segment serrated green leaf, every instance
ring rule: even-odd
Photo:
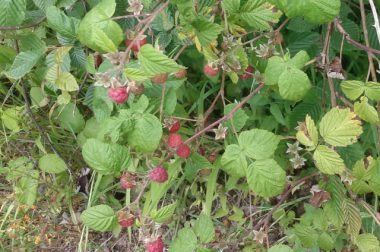
[[[298,69],[302,69],[305,65],[310,59],[310,58],[306,51],[300,50],[295,56],[289,60],[289,64],[293,65],[294,67]]]
[[[236,132],[240,132],[240,131],[244,126],[248,118],[247,114],[241,109],[240,109],[236,111],[233,116],[232,121],[230,120],[225,123],[226,127],[227,127],[232,130],[235,130]],[[224,114],[226,115],[237,105],[233,104],[228,104],[224,109]]]
[[[194,252],[197,246],[197,238],[192,229],[188,227],[185,227],[178,232],[177,236],[172,242],[169,249],[169,252],[176,252],[180,251],[183,252]]]
[[[247,25],[253,28],[264,31],[270,29],[271,27],[270,23],[277,23],[282,14],[280,11],[273,11],[272,6],[267,4],[263,4],[253,9],[252,10],[252,6],[250,2],[247,2],[241,9],[239,15],[241,19],[245,21]]]
[[[25,18],[27,3],[26,5],[26,0],[0,0],[0,26],[13,26],[21,24]]]
[[[258,160],[251,164],[247,169],[247,179],[249,187],[251,190],[260,196],[265,197],[272,197],[281,194],[285,187],[286,181],[286,174],[284,170],[277,164],[275,160],[271,159],[264,160]]]
[[[299,129],[297,132],[296,136],[298,141],[302,144],[308,147],[309,150],[314,150],[316,147],[318,143],[318,131],[313,120],[312,119],[309,115],[307,115],[304,123],[300,124]]]
[[[61,127],[69,131],[71,131],[75,133],[79,133],[83,129],[85,125],[85,121],[82,114],[74,103],[68,103],[70,104],[58,106],[58,110],[54,112],[57,114],[57,118]]]
[[[310,81],[307,75],[302,71],[298,69],[289,67],[280,75],[278,82],[279,92],[282,98],[293,101],[298,101],[304,97],[311,87]]]
[[[103,87],[98,87],[91,85],[86,94],[85,100],[85,104],[90,107],[91,111],[92,110],[97,121],[101,121],[106,118],[107,118],[111,115],[113,108],[113,103],[110,99],[107,94],[107,89]]]
[[[69,92],[76,91],[80,88],[79,87],[75,78],[71,73],[67,72],[64,72],[59,74],[57,79],[55,83],[60,90]]]
[[[321,172],[332,175],[335,174],[341,174],[344,170],[345,168],[343,160],[341,158],[338,153],[328,147],[323,145],[319,145],[315,150],[313,157],[316,166]]]
[[[281,57],[276,56],[269,58],[267,66],[265,70],[265,84],[268,85],[274,85],[278,84],[279,78],[284,71],[286,67],[287,64],[286,63]]]
[[[64,12],[60,11],[57,7],[53,6],[49,6],[46,10],[46,15],[48,23],[48,26],[57,32],[61,34],[61,35],[71,39],[75,39],[76,38],[77,30],[79,26],[80,20],[77,19],[72,17],[68,17]]]
[[[326,23],[332,21],[335,17],[339,15],[340,10],[341,2],[340,0],[307,0],[304,6],[305,7],[303,11],[304,11],[303,15],[305,16],[305,20],[306,20],[311,23],[320,24]]]
[[[163,223],[172,217],[174,213],[176,207],[176,203],[174,203],[163,207],[158,210],[153,210],[150,214],[152,220],[158,223]]]
[[[377,113],[376,109],[368,103],[368,100],[365,96],[361,97],[360,101],[354,103],[354,112],[362,119],[372,124],[376,124],[379,123],[380,120]]]
[[[17,181],[15,188],[14,186],[14,191],[15,197],[19,203],[31,206],[36,203],[35,202],[37,197],[37,193],[39,176],[39,172],[36,170],[31,170]]]
[[[320,126],[320,133],[324,140],[329,144],[336,146],[346,146],[357,142],[357,138],[361,135],[363,131],[359,120],[355,120],[356,114],[351,112],[349,108],[344,109],[334,108],[327,112],[324,116],[321,121]]]
[[[314,246],[317,241],[318,237],[318,236],[317,232],[313,229],[313,227],[300,224],[296,224],[295,226],[294,224],[294,230],[296,235],[300,240],[303,246],[307,248],[310,248]]]
[[[281,245],[276,245],[271,247],[268,251],[269,252],[293,252],[295,251],[288,246],[280,244]]]
[[[374,82],[369,82],[365,83],[365,93],[367,97],[373,100],[380,101],[380,83]]]
[[[356,100],[359,96],[363,94],[364,90],[365,90],[364,83],[361,81],[349,80],[351,81],[344,81],[341,83],[341,87],[343,92],[348,98],[352,100]]]
[[[78,32],[78,36],[81,43],[98,52],[103,53],[112,52],[116,52],[118,46],[123,39],[123,33],[119,25],[114,21],[110,19],[115,11],[116,5],[115,0],[102,0],[101,2],[88,12],[81,22],[79,26]]]
[[[104,232],[107,231],[111,231],[116,223],[116,216],[113,209],[107,205],[98,205],[85,209],[87,210],[83,211],[80,217],[81,220],[87,227],[96,231]]]
[[[318,241],[318,243],[319,247],[327,251],[333,250],[335,242],[331,236],[326,232],[324,232],[319,236]]]
[[[104,143],[97,139],[88,139],[82,148],[82,154],[85,161],[89,166],[100,174],[117,174],[121,170],[126,168],[129,161],[128,149],[120,145],[116,144],[112,144]]]
[[[231,14],[235,13],[239,13],[238,12],[240,8],[240,0],[226,0],[222,1],[222,6],[224,10]]]
[[[151,114],[144,114],[135,119],[133,130],[128,133],[128,141],[131,146],[136,148],[142,152],[153,152],[158,146],[160,142],[163,133],[162,129],[162,125],[157,117]]]
[[[38,52],[29,51],[25,52],[20,52],[16,57],[11,67],[6,73],[6,75],[10,78],[15,79],[19,79],[21,78],[29,72],[35,65],[38,61],[42,55],[41,52]]]
[[[245,131],[240,134],[238,139],[240,148],[246,156],[255,159],[266,159],[272,157],[278,145],[280,138],[274,134],[268,131],[260,129],[254,129],[249,131]]]
[[[67,168],[66,163],[56,154],[46,154],[40,158],[39,163],[39,168],[43,171],[51,173],[59,173],[64,172]]]
[[[193,229],[195,233],[199,238],[202,243],[208,243],[212,242],[215,238],[215,230],[211,217],[202,213],[195,222],[194,225]]]
[[[236,177],[241,177],[245,176],[245,172],[247,167],[247,161],[245,156],[243,152],[238,145],[232,144],[233,145],[228,145],[223,154],[221,160],[222,168],[229,174]]]
[[[218,24],[211,22],[204,17],[199,16],[198,18],[191,23],[194,32],[198,40],[203,47],[208,47],[212,42],[216,40],[222,29],[221,28]]]
[[[343,208],[342,206],[343,211],[344,221],[346,225],[346,232],[354,239],[358,236],[361,226],[362,222],[359,209],[358,209],[353,201],[347,199],[343,201]]]
[[[354,242],[362,252],[375,252],[377,248],[378,250],[379,248],[379,242],[377,238],[372,234],[367,233],[365,234],[361,234],[357,236]]]
[[[164,54],[156,49],[150,44],[146,44],[140,48],[139,55],[139,61],[142,67],[143,71],[149,75],[155,75],[163,73],[169,73],[176,72],[182,69],[186,69],[184,67],[177,64],[174,60],[169,58]]]

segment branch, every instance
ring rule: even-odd
[[[335,88],[334,83],[331,77],[328,76],[328,68],[330,63],[329,60],[329,51],[331,39],[332,31],[332,27],[333,29],[332,23],[329,23],[327,29],[326,36],[322,53],[322,63],[324,67],[325,73],[327,77],[330,91],[330,99],[331,105],[332,107],[336,107],[337,105],[335,93]]]
[[[40,134],[46,142],[50,147],[53,152],[62,159],[65,163],[71,179],[72,179],[73,175],[73,171],[71,169],[69,165],[63,158],[61,154],[57,151],[53,145],[53,144],[50,139],[46,133],[41,127],[38,123],[35,117],[31,108],[30,102],[27,95],[27,90],[26,86],[24,82],[21,82],[22,87],[23,91],[22,94],[25,101],[25,104],[27,112],[29,115],[32,121],[35,125]]]
[[[265,218],[260,220],[253,228],[254,230],[258,230],[262,224],[265,230],[268,226],[269,222],[271,219],[273,214],[287,199],[290,195],[294,188],[301,184],[302,183],[320,174],[317,172],[302,178],[293,183],[293,184],[281,197],[281,198],[277,204],[272,208],[270,212],[268,212]]]
[[[370,6],[371,6],[371,10],[373,14],[375,24],[374,24],[379,42],[380,44],[380,26],[377,12],[376,7],[373,1],[374,0],[369,0]]]
[[[188,144],[196,139],[205,133],[210,130],[214,127],[227,120],[233,117],[233,116],[238,110],[242,108],[244,104],[245,104],[254,96],[264,87],[264,83],[260,83],[258,87],[247,96],[232,109],[229,113],[203,129],[195,134],[184,142],[184,144]]]
[[[377,55],[380,55],[380,50],[375,49],[364,45],[352,39],[348,33],[345,30],[341,24],[340,20],[336,19],[334,23],[336,28],[338,32],[342,34],[347,41],[348,42],[354,46],[367,52],[370,52]]]
[[[159,14],[169,5],[170,1],[171,0],[167,1],[151,15],[146,18],[147,19],[142,20],[140,24],[146,23],[145,24],[145,25],[134,39],[128,46],[123,54],[118,67],[119,72],[121,72],[123,69],[125,64],[128,59],[128,56],[131,49],[134,44],[139,38],[140,36],[144,34],[147,29],[148,29],[150,25]]]
[[[370,45],[367,27],[366,16],[363,0],[360,0],[360,8],[362,23],[364,37],[365,41],[365,45],[368,47],[370,47]],[[376,82],[377,82],[376,71],[374,66],[373,57],[373,53],[369,52],[367,52],[368,57],[369,67],[371,74],[372,80]]]
[[[28,24],[13,26],[0,26],[0,31],[2,31],[17,30],[29,28],[37,26],[44,21],[46,17],[42,17],[36,21],[32,23]]]

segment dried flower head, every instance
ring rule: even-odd
[[[132,12],[135,15],[139,15],[143,9],[144,7],[141,1],[142,0],[128,0],[129,6],[127,9],[128,12]]]

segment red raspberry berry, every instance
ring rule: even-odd
[[[161,167],[162,166],[157,166],[149,172],[148,177],[153,181],[160,183],[164,183],[168,178],[168,174],[165,168]]]
[[[179,134],[173,133],[171,134],[169,134],[168,141],[168,143],[167,141],[169,147],[174,149],[178,147],[182,144],[182,138]]]
[[[250,64],[245,70],[244,74],[240,75],[239,79],[242,80],[246,80],[252,77],[252,73],[254,72],[254,69]]]
[[[205,74],[210,77],[215,77],[218,73],[219,72],[217,68],[213,68],[211,65],[207,64],[203,67],[205,68],[203,69]]]
[[[155,84],[164,84],[166,81],[168,77],[168,74],[166,73],[162,73],[164,74],[159,74],[154,76],[154,77],[151,78],[151,81]]]
[[[133,225],[134,225],[135,221],[135,216],[132,214],[127,214],[127,213],[123,211],[118,214],[118,222],[123,228],[127,228]]]
[[[133,174],[129,173],[124,173],[120,178],[120,186],[125,189],[132,189],[136,186],[135,177]]]
[[[181,125],[179,121],[177,120],[175,120],[169,127],[169,131],[170,133],[174,133],[178,131],[180,129]]]
[[[191,152],[191,151],[188,145],[181,145],[177,150],[177,152],[176,152],[178,156],[184,158],[188,158],[190,156]]]
[[[175,78],[180,79],[182,79],[186,77],[187,75],[187,71],[184,69],[183,69],[179,71],[174,74]]]
[[[158,240],[148,242],[146,245],[146,251],[149,252],[163,252],[164,248],[164,244],[161,238],[156,239]]]
[[[125,40],[127,46],[130,46],[128,45],[132,44],[131,50],[134,52],[139,52],[140,49],[143,45],[147,43],[147,38],[145,37],[140,39],[139,39],[134,42],[134,39],[128,39],[127,37],[126,42]]]
[[[129,95],[128,91],[126,87],[120,87],[116,88],[109,88],[108,91],[108,96],[115,102],[119,104],[121,104],[127,101],[129,96]]]

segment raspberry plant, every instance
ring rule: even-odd
[[[302,0],[83,0],[0,0],[0,69],[2,105],[0,111],[2,125],[1,172],[0,251],[53,249],[59,247],[66,251],[112,250],[117,251],[271,251],[380,251],[380,219],[378,196],[380,192],[380,84],[377,80],[380,50],[379,1]]]

